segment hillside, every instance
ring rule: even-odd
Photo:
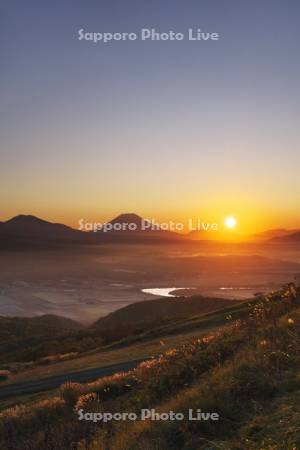
[[[0,365],[12,361],[29,361],[46,355],[54,351],[56,352],[59,347],[59,340],[66,340],[83,329],[82,325],[70,319],[53,315],[45,315],[32,318],[8,317],[0,316]],[[61,343],[61,348],[65,347]]]
[[[50,315],[44,315],[31,318],[13,317],[0,316],[0,336],[4,336],[8,334],[12,336],[30,337],[34,336],[45,335],[46,333],[54,335],[60,335],[64,331],[78,330],[84,328],[81,324],[68,318],[48,314]]]
[[[175,241],[182,238],[182,236],[174,232],[157,229],[144,228],[147,221],[136,214],[131,213],[129,214],[121,214],[106,224],[108,231],[100,230],[96,232],[89,230],[81,231],[60,223],[53,223],[32,215],[18,215],[4,222],[0,222],[0,249],[8,249],[49,247],[74,244],[99,244],[108,242],[125,243],[144,243],[160,241]],[[134,226],[133,231],[128,228],[129,224]]]
[[[210,298],[199,296],[193,296],[191,297],[182,297],[164,298],[139,302],[133,303],[111,313],[95,322],[93,327],[102,330],[137,324],[143,325],[147,323],[160,321],[165,322],[176,318],[204,314],[238,304],[241,302],[226,299],[216,298]]]
[[[132,339],[142,333],[146,333],[164,325],[172,326],[174,321],[195,315],[200,317],[204,314],[238,304],[239,302],[223,299],[206,298],[199,296],[189,298],[164,298],[148,301],[134,303],[118,310],[105,317],[101,318],[90,327],[86,327],[70,319],[52,315],[47,315],[30,318],[8,317],[0,317],[0,368],[8,364],[19,362],[35,362],[47,356],[53,356],[61,353],[76,352],[80,353],[127,339]]]
[[[139,450],[143,449],[154,450],[292,450],[299,448],[300,440],[299,426],[300,414],[299,402],[300,394],[300,289],[291,284],[277,292],[269,295],[250,305],[247,317],[233,322],[229,315],[227,327],[162,354],[158,357],[142,364],[135,370],[104,378],[88,384],[66,384],[61,387],[60,396],[21,407],[16,407],[0,414],[0,445],[2,449],[12,450],[20,447],[20,443],[28,450],[66,450],[70,448],[77,450]],[[157,413],[180,413],[184,416],[179,420],[139,420],[141,411],[154,408]],[[137,414],[137,421],[101,421],[100,411],[114,413],[122,411]],[[218,414],[218,420],[188,420],[190,410]],[[99,416],[86,416],[87,420],[78,420],[85,412],[95,413]]]
[[[0,244],[2,248],[19,247],[33,247],[41,245],[50,244],[82,243],[89,242],[91,238],[88,234],[71,228],[63,224],[53,223],[47,221],[31,215],[18,215],[1,224],[0,229]]]

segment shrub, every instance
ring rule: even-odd
[[[66,382],[61,386],[60,391],[61,398],[65,401],[66,405],[72,408],[74,407],[77,401],[83,390],[82,385],[78,383],[70,382]]]

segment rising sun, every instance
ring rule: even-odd
[[[229,217],[226,217],[224,222],[226,227],[230,229],[234,229],[236,227],[237,223],[237,222],[236,218],[232,216],[227,216]]]

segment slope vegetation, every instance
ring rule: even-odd
[[[69,449],[110,450],[194,450],[216,450],[220,449],[235,450],[296,450],[300,443],[299,419],[300,377],[300,290],[291,283],[278,292],[262,298],[249,306],[247,317],[233,321],[225,328],[162,354],[158,357],[142,364],[133,371],[122,373],[87,384],[67,384],[61,387],[60,395],[31,405],[16,407],[0,414],[0,447],[9,450],[20,448],[31,450]],[[160,413],[172,411],[183,413],[184,419],[175,421],[151,420],[97,422],[78,420],[80,412],[132,412],[138,415],[142,408],[153,408]],[[190,409],[218,413],[219,421],[188,421],[188,410]]]

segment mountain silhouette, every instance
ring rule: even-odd
[[[142,227],[143,219],[142,217],[134,213],[125,213],[118,215],[118,216],[109,222],[109,223],[114,224],[120,223],[123,224],[133,224],[138,225],[136,226],[140,228]]]
[[[295,231],[297,232],[290,233],[286,235],[278,237],[273,238],[272,241],[283,242],[283,243],[294,242],[300,242],[300,231]]]
[[[251,236],[251,238],[261,240],[265,240],[269,239],[280,238],[291,235],[292,235],[300,230],[294,230],[282,229],[278,228],[280,229],[272,229],[261,232]]]
[[[147,232],[145,233],[160,231],[159,227],[153,227],[153,229],[147,228],[147,225],[150,225],[150,220],[144,219],[140,216],[134,213],[124,213],[119,215],[115,218],[111,220],[108,224],[111,224],[115,229],[111,231],[119,231],[118,228],[122,227],[121,231],[126,232],[136,232],[134,231],[143,232]]]
[[[28,235],[43,236],[68,237],[72,237],[81,235],[81,232],[73,229],[63,224],[57,223],[52,223],[32,215],[18,215],[7,221],[2,224],[2,231],[13,234],[18,233],[19,235],[30,236]]]
[[[106,232],[101,232],[102,235],[106,235],[106,240],[111,240],[112,237],[115,240],[136,241],[140,242],[144,239],[147,241],[155,239],[164,240],[173,240],[182,239],[183,236],[173,231],[166,230],[162,230],[157,223],[153,224],[152,225],[150,219],[144,219],[140,216],[134,213],[123,213],[113,219],[106,224],[108,229]]]
[[[52,223],[32,215],[18,215],[7,221],[0,224],[0,244],[6,246],[32,245],[44,243],[55,243],[59,244],[63,243],[82,242],[88,238],[88,235],[63,224],[57,223]]]
[[[105,233],[103,230],[96,232],[84,232],[60,223],[53,223],[32,215],[18,215],[4,222],[0,222],[0,248],[10,248],[42,246],[48,246],[70,244],[99,244],[107,242],[124,243],[142,243],[187,240],[200,239],[207,238],[208,233],[200,232],[192,232],[185,235],[179,234],[173,231],[163,230],[157,225],[150,227],[146,225],[151,223],[135,213],[124,213],[119,215],[106,224],[109,228]],[[255,235],[249,236],[249,240],[267,240],[275,242],[291,242],[300,241],[300,230],[295,230],[276,229],[266,231]]]
[[[0,248],[16,248],[23,247],[48,246],[70,244],[93,244],[109,242],[137,242],[141,243],[156,240],[172,240],[181,238],[181,236],[171,231],[164,231],[159,229],[143,229],[143,224],[148,223],[135,213],[125,213],[118,216],[107,223],[112,225],[113,229],[107,232],[100,231],[95,233],[76,230],[66,225],[59,223],[53,223],[32,215],[18,215],[4,222],[0,222]],[[128,224],[135,225],[132,230],[128,228]]]

